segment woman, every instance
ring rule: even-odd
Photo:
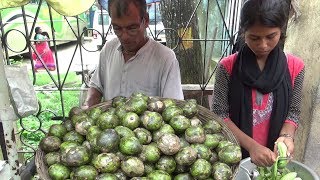
[[[250,156],[252,162],[259,166],[271,166],[275,161],[277,156],[275,142],[284,142],[288,148],[288,156],[292,157],[294,150],[294,137],[300,113],[301,93],[302,85],[304,77],[304,63],[298,58],[292,55],[284,53],[280,47],[285,38],[283,31],[287,21],[288,13],[288,6],[285,1],[273,0],[248,0],[243,6],[241,13],[240,22],[241,34],[245,41],[237,53],[231,55],[223,59],[220,63],[216,73],[216,80],[214,90],[213,107],[213,111],[225,120],[227,125],[238,139],[241,145],[243,154],[243,159]]]
[[[50,71],[56,70],[55,69],[55,64],[53,54],[49,46],[47,41],[48,37],[43,35],[42,33],[43,33],[40,27],[36,27],[35,29],[35,33],[34,40],[36,40],[35,45],[35,47],[37,52],[40,57],[37,56],[34,52],[32,56],[34,61],[36,61],[35,66],[35,70],[42,68],[44,68],[44,65],[41,63],[40,58],[41,56],[41,58]]]

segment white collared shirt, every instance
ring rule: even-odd
[[[101,51],[100,56],[99,64],[94,74],[91,79],[90,86],[95,88],[103,94],[104,100],[109,100],[117,96],[123,96],[128,97],[135,92],[142,92],[149,96],[158,96],[167,98],[184,99],[182,90],[179,64],[173,51],[169,48],[149,38],[148,42],[132,57],[126,62],[122,53],[120,41],[116,38],[107,42]]]

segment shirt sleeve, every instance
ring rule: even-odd
[[[173,55],[168,58],[171,58],[165,62],[167,62],[165,66],[164,65],[163,74],[161,80],[161,91],[160,93],[162,97],[167,98],[179,99],[180,100],[184,99],[183,91],[182,90],[181,79],[179,63],[177,60],[173,52],[172,53]]]
[[[104,74],[104,63],[102,63],[103,58],[101,54],[100,55],[100,59],[98,64],[90,80],[89,87],[91,87],[97,89],[100,93],[104,94],[103,91],[104,87],[102,81],[103,83],[103,78],[102,74]]]
[[[213,94],[213,99],[212,108],[213,112],[225,120],[229,120],[229,108],[228,97],[230,80],[230,76],[228,73],[228,72],[225,67],[221,64],[219,64],[216,73],[215,78],[215,82]]]
[[[296,77],[294,81],[293,92],[292,91],[291,103],[289,107],[289,111],[286,119],[286,123],[290,123],[296,126],[296,127],[298,126],[301,112],[300,105],[301,107],[302,95],[302,90],[304,78],[304,72],[305,72],[304,68],[303,68]]]

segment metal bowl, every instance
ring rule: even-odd
[[[297,161],[293,160],[292,160],[288,163],[287,167],[289,170],[297,172],[298,176],[303,179],[308,180],[319,180],[319,176],[311,169],[305,165]],[[252,178],[251,173],[256,169],[256,165],[252,163],[251,164],[250,158],[246,158],[246,159],[241,160],[239,170],[235,177],[236,180],[251,180]]]

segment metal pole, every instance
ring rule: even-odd
[[[16,146],[16,142],[14,128],[14,124],[18,118],[16,116],[11,103],[9,97],[8,85],[5,77],[4,60],[5,60],[2,47],[2,43],[0,40],[0,85],[1,83],[0,90],[0,121],[2,121],[3,127],[3,132],[5,140],[8,158],[8,161],[10,168],[6,169],[6,172],[3,173],[10,176],[5,178],[7,179],[20,180],[19,167],[18,154]]]

